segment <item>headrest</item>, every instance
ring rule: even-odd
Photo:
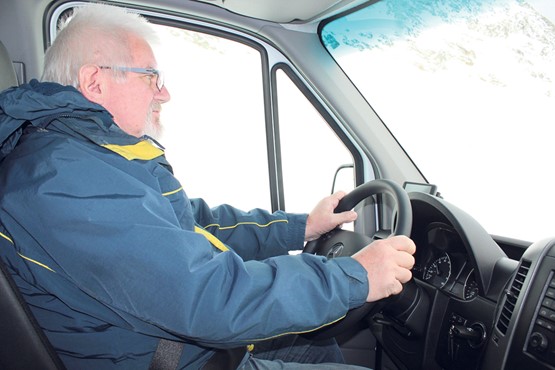
[[[7,50],[0,40],[0,92],[7,88],[18,85],[17,77],[15,71],[12,61],[9,55]]]

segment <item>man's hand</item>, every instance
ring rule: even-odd
[[[305,241],[311,241],[317,239],[323,234],[342,224],[354,221],[357,217],[356,211],[347,211],[340,213],[333,213],[340,201],[346,194],[345,192],[339,191],[321,200],[308,216],[305,234]]]
[[[391,295],[400,293],[402,290],[402,284],[410,280],[412,276],[410,269],[413,267],[415,261],[413,255],[416,249],[414,242],[406,236],[394,236],[387,239],[379,240],[373,242],[352,256],[356,260],[365,268],[368,274],[369,288],[369,293],[367,298],[367,302],[373,302]]]

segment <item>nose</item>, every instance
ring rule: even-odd
[[[170,94],[166,86],[163,86],[161,91],[160,89],[159,91],[156,89],[155,99],[163,104],[164,103],[168,102],[171,98]]]

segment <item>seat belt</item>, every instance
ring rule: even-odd
[[[158,344],[156,350],[149,366],[149,370],[175,370],[177,367],[183,351],[184,343],[182,342],[171,341],[166,339],[161,339]]]

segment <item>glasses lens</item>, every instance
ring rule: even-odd
[[[163,89],[164,85],[164,76],[162,72],[161,71],[157,71],[156,78],[156,84],[157,88],[161,91]]]

